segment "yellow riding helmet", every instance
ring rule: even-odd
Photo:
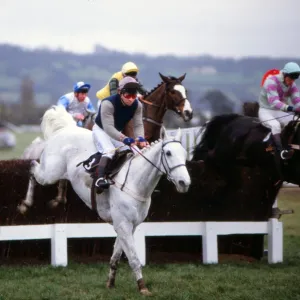
[[[139,70],[137,66],[132,62],[128,62],[126,63],[122,66],[122,70],[121,70],[123,74],[126,74],[130,72],[139,72]]]

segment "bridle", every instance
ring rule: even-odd
[[[171,172],[180,167],[185,166],[186,166],[184,162],[184,164],[179,164],[174,166],[170,166],[167,161],[166,156],[167,155],[164,150],[164,148],[167,144],[172,143],[180,143],[181,145],[181,142],[176,140],[171,140],[173,141],[168,141],[164,143],[162,143],[161,156],[161,163],[163,166],[164,170],[162,170],[157,166],[150,160],[142,154],[140,150],[139,152],[135,147],[131,147],[132,151],[135,151],[140,155],[148,162],[160,172],[166,175],[168,181],[174,182],[174,178],[171,176]]]

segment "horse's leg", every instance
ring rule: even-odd
[[[133,235],[135,229],[132,223],[126,222],[128,221],[124,221],[119,224],[120,225],[115,227],[115,231],[117,232],[118,237],[120,241],[120,244],[127,257],[130,266],[135,276],[140,293],[146,296],[148,296],[152,295],[151,293],[145,285],[142,274],[141,265],[135,247]]]
[[[66,169],[65,162],[58,158],[58,157],[54,155],[50,157],[48,155],[47,159],[47,163],[44,159],[41,160],[41,164],[36,161],[32,161],[31,173],[35,178],[37,182],[41,185],[50,185],[55,183],[59,180],[63,178],[66,173]],[[43,152],[42,159],[44,155],[44,153]]]
[[[29,207],[31,207],[33,203],[34,189],[36,184],[36,180],[35,180],[34,176],[30,175],[29,180],[29,182],[25,199],[21,201],[21,203],[17,208],[18,211],[22,214],[23,214],[27,211]]]
[[[66,204],[67,201],[66,196],[68,181],[64,179],[60,180],[59,179],[58,192],[58,193],[55,199],[53,199],[49,202],[49,206],[52,208],[58,207],[57,206],[61,203]]]
[[[122,254],[122,250],[120,242],[118,236],[115,241],[114,247],[113,254],[110,261],[110,268],[109,275],[107,283],[107,287],[109,288],[113,288],[115,285],[115,280],[118,264],[120,260]]]

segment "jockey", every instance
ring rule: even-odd
[[[91,111],[95,111],[95,110],[92,103],[88,97],[87,96],[88,92],[90,88],[90,85],[83,82],[77,82],[74,86],[73,91],[60,97],[57,103],[57,105],[61,105],[62,106],[72,115],[78,126],[82,127],[82,122],[87,115],[87,110]]]
[[[142,85],[140,81],[137,79],[137,75],[139,71],[138,67],[132,62],[126,62],[122,67],[121,71],[114,73],[105,87],[100,90],[96,93],[97,98],[99,99],[98,103],[98,107],[99,107],[101,100],[102,100],[112,95],[117,94],[118,91],[119,81],[125,77],[129,76],[135,79],[139,84],[138,92],[143,96],[146,95],[147,91]]]
[[[278,151],[282,159],[287,159],[291,158],[293,152],[287,149],[283,149],[281,138],[280,136],[282,127],[288,124],[293,118],[293,114],[290,112],[300,112],[300,93],[294,81],[300,76],[300,68],[298,64],[294,62],[289,62],[284,67],[277,75],[271,75],[267,77],[262,86],[259,98],[259,113],[258,111],[259,118],[265,126],[270,128],[272,132],[277,151]]]
[[[105,99],[101,102],[92,132],[95,145],[99,152],[103,154],[100,160],[97,171],[98,178],[95,184],[98,187],[106,189],[109,187],[110,183],[105,177],[106,167],[113,157],[117,148],[120,148],[119,151],[124,151],[129,150],[128,146],[132,146],[138,143],[139,147],[142,148],[148,144],[144,137],[144,130],[142,118],[142,104],[137,99],[137,93],[139,88],[139,84],[133,77],[128,76],[120,80],[117,93]],[[134,132],[136,140],[121,133],[125,126],[132,118],[134,125]]]

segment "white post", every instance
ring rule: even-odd
[[[53,234],[51,240],[51,265],[54,266],[67,266],[68,262],[67,247],[67,245],[66,224],[53,224]]]
[[[211,222],[204,222],[204,233],[202,239],[202,245],[203,263],[206,264],[211,264],[218,263],[218,250],[217,235]]]
[[[134,236],[135,247],[137,251],[137,254],[142,265],[143,267],[146,263],[146,245],[145,234],[143,230],[140,226],[138,226],[135,231]]]
[[[279,207],[278,206],[278,198],[276,197],[275,201],[272,207],[275,208]]]
[[[269,219],[268,226],[268,262],[271,263],[278,263],[283,262],[283,229],[282,222],[279,222],[277,219],[273,218]]]

